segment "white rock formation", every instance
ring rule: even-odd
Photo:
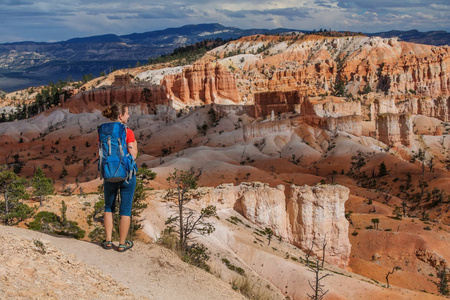
[[[349,189],[339,185],[324,185],[313,187],[305,186],[301,187],[291,186],[291,196],[286,200],[283,184],[273,189],[266,184],[256,182],[251,183],[241,183],[238,187],[231,184],[223,184],[213,189],[207,189],[199,201],[203,205],[213,204],[219,209],[234,209],[239,212],[249,220],[263,228],[270,227],[276,235],[285,238],[293,244],[305,250],[310,248],[313,243],[313,252],[320,256],[322,255],[322,246],[325,239],[326,242],[326,261],[344,268],[348,266],[351,246],[348,237],[348,222],[345,218],[345,209],[344,204],[348,198]]]
[[[310,249],[321,258],[322,254],[322,245],[326,242],[326,248],[325,261],[339,266],[343,268],[347,267],[349,259],[351,247],[348,237],[348,230],[349,224],[345,217],[345,209],[344,205],[348,198],[349,193],[349,189],[343,186],[337,185],[322,185],[313,187],[305,186],[298,187],[293,185],[291,188],[291,195],[288,199],[287,204],[287,212],[289,220],[289,234],[290,242],[299,247],[305,250]]]
[[[250,221],[264,228],[268,227],[272,229],[275,235],[281,236],[287,239],[286,223],[287,219],[286,214],[286,206],[285,201],[284,186],[280,185],[275,188],[271,188],[268,184],[255,182],[251,183],[241,183],[238,187],[231,184],[223,184],[209,191],[202,197],[201,201],[204,201],[208,204],[213,204],[219,209],[223,209],[232,208],[239,212]]]
[[[270,227],[276,235],[286,238],[287,237],[286,224],[287,219],[286,216],[286,207],[284,189],[285,189],[284,185],[279,185],[275,188],[270,188],[267,184],[253,183],[248,185],[244,184],[240,184],[241,192],[240,202],[243,215],[249,220],[262,227]]]

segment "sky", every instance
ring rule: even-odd
[[[420,31],[442,30],[450,31],[450,0],[279,0],[275,1],[223,0],[218,1],[196,0],[187,1],[181,0],[148,1],[134,0],[0,0],[0,43],[23,41],[53,42],[66,40],[77,37],[83,37],[113,33],[119,35],[151,31],[190,24],[211,23],[218,23],[243,29],[256,28],[272,29],[281,27],[301,30],[326,29],[372,33],[393,30],[407,30],[416,29]]]

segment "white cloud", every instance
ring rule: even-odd
[[[156,4],[152,1],[129,0],[127,1],[117,0],[0,0],[0,24],[4,30],[0,31],[0,43],[15,40],[65,40],[74,37],[113,33],[120,35],[135,32],[143,32],[181,26],[186,24],[215,23],[243,28],[270,28],[283,27],[308,30],[323,28],[331,28],[335,30],[343,30],[371,32],[395,29],[404,30],[415,28],[422,31],[435,30],[450,30],[450,3],[446,0],[405,0],[401,1],[385,0],[305,0],[301,1],[289,0],[264,0],[260,1],[236,0],[211,1],[207,0],[192,1],[180,0],[167,0]]]

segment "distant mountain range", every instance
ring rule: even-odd
[[[450,33],[443,31],[437,31],[419,32],[418,30],[400,31],[396,30],[392,30],[387,32],[369,33],[366,33],[367,36],[379,36],[384,38],[397,37],[403,41],[421,44],[435,45],[436,46],[450,45]]]
[[[71,78],[78,81],[85,74],[99,75],[103,71],[107,72],[114,68],[123,68],[134,66],[138,63],[146,63],[150,57],[155,57],[172,52],[175,48],[199,42],[203,40],[220,38],[224,39],[237,38],[250,35],[283,33],[295,31],[305,32],[307,31],[282,28],[270,30],[266,29],[241,29],[233,27],[227,27],[220,24],[198,24],[162,30],[118,36],[113,34],[71,39],[66,41],[52,43],[38,42],[21,42],[0,44],[0,90],[11,91],[31,86],[48,84],[49,81]],[[412,30],[410,31],[394,31],[366,34],[370,36],[375,36],[389,37],[396,36],[405,41],[435,45],[450,45],[450,34],[444,31],[422,32]]]

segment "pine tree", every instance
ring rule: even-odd
[[[0,192],[3,197],[3,201],[0,201],[0,218],[3,224],[8,225],[15,225],[29,217],[33,214],[33,209],[24,204],[19,202],[20,199],[28,198],[25,188],[26,180],[13,172],[0,168]]]
[[[386,166],[384,162],[383,162],[379,165],[379,169],[378,176],[381,177],[389,174],[389,173]]]
[[[188,249],[188,242],[194,232],[203,235],[212,233],[215,229],[213,225],[205,220],[210,217],[216,216],[216,207],[212,205],[206,207],[201,210],[200,214],[195,213],[192,209],[188,208],[187,204],[198,194],[197,190],[197,178],[194,174],[193,169],[189,171],[176,170],[168,176],[167,181],[175,185],[174,187],[168,189],[166,197],[171,203],[175,203],[172,207],[176,209],[177,213],[169,217],[165,223],[169,232],[174,232],[179,234],[179,247],[182,252],[186,252]]]
[[[65,178],[68,174],[68,171],[67,170],[63,165],[61,173],[59,177],[61,179]]]
[[[36,171],[32,180],[32,186],[34,190],[33,195],[39,197],[39,201],[41,206],[42,206],[42,200],[43,200],[49,195],[54,193],[54,188],[52,179],[46,177],[43,171],[39,166]]]
[[[439,279],[438,288],[440,294],[446,296],[447,296],[450,294],[448,284],[447,272],[445,268],[446,267],[441,267],[438,271],[437,275]]]

